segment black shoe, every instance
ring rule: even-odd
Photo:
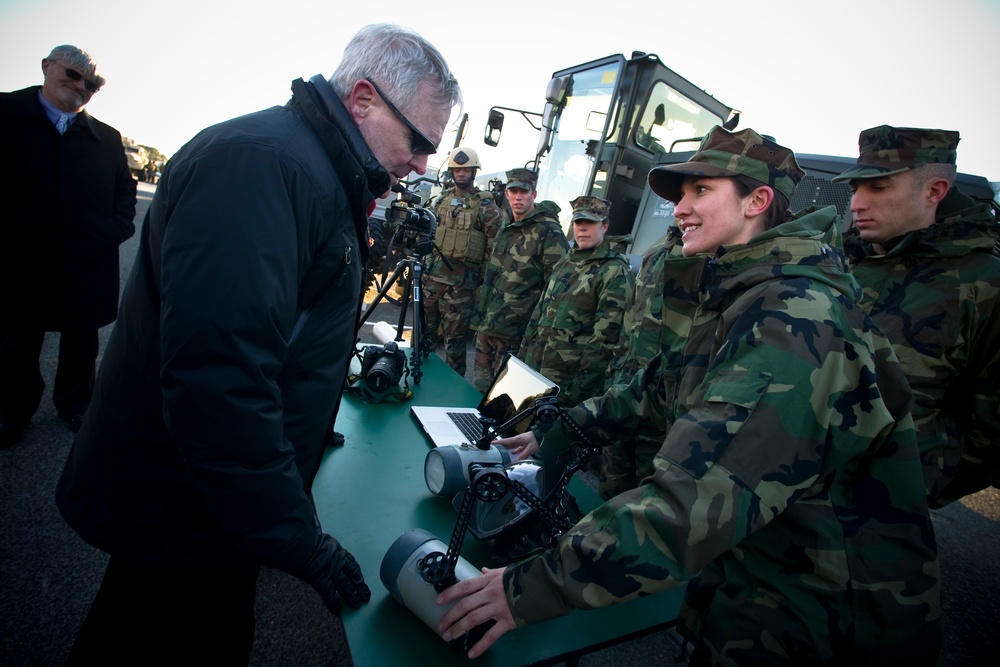
[[[60,411],[57,416],[62,420],[67,423],[68,428],[74,433],[78,432],[83,422],[84,415],[79,413],[64,412]]]
[[[11,447],[15,444],[20,441],[24,429],[27,425],[28,421],[0,421],[0,449],[7,449]]]

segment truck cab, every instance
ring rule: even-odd
[[[497,146],[504,126],[504,110],[520,114],[540,132],[536,154],[530,163],[538,172],[538,200],[554,200],[562,209],[560,219],[569,237],[571,226],[569,202],[582,194],[610,200],[610,235],[631,235],[630,255],[641,255],[664,235],[673,218],[673,205],[655,195],[648,187],[647,174],[653,166],[687,161],[713,126],[720,125],[731,131],[738,126],[740,114],[664,65],[656,55],[635,51],[629,59],[617,54],[554,72],[547,87],[545,105],[541,113],[495,106],[490,111],[484,137],[486,145]],[[856,158],[796,153],[797,161],[806,173],[789,204],[794,212],[816,205],[836,205],[841,215],[848,209],[852,193],[847,183],[832,183],[830,179],[846,170]],[[1000,210],[993,185],[983,177],[959,173],[955,184],[975,199],[992,203],[995,210]],[[851,224],[847,214],[843,225]]]
[[[617,54],[555,72],[548,85],[544,110],[540,113],[494,106],[490,111],[484,142],[496,147],[504,122],[503,110],[518,112],[541,131],[533,165],[540,174],[537,187],[539,200],[551,199],[562,207],[561,220],[568,233],[571,212],[565,204],[583,194],[611,200],[609,235],[634,234],[636,218],[647,184],[647,174],[661,153],[696,149],[702,137],[716,124],[735,129],[740,114],[665,66],[656,55],[635,51],[629,59]],[[642,252],[638,245],[631,252]]]

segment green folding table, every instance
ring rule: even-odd
[[[420,385],[411,385],[414,395],[409,402],[392,398],[370,405],[351,393],[345,396],[334,428],[345,435],[345,445],[328,449],[314,485],[314,498],[325,530],[336,537],[357,559],[372,590],[372,601],[358,610],[345,610],[343,619],[354,662],[358,667],[383,667],[399,665],[462,665],[470,662],[390,596],[378,577],[383,555],[402,533],[420,527],[449,543],[457,516],[450,499],[431,495],[424,480],[424,461],[430,445],[409,411],[409,405],[476,406],[481,395],[433,353],[422,364],[423,376]],[[570,660],[582,655],[674,624],[684,588],[680,588],[600,610],[576,611],[564,617],[519,628],[505,635],[474,663],[486,666],[544,665]],[[490,566],[490,545],[466,536],[461,555],[477,567]],[[587,485],[574,477],[569,488],[585,513],[601,502]]]

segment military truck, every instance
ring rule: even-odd
[[[145,169],[149,160],[145,150],[142,146],[136,144],[134,140],[124,137],[123,136],[122,141],[128,164],[129,169],[136,180],[141,181],[145,181]]]
[[[568,202],[580,195],[598,196],[611,201],[609,234],[632,235],[630,254],[640,255],[661,237],[672,220],[673,205],[654,195],[647,186],[647,174],[653,166],[687,161],[712,126],[719,125],[731,130],[737,127],[741,112],[723,103],[664,65],[657,55],[636,51],[627,59],[622,55],[613,55],[554,72],[546,90],[542,113],[494,105],[490,110],[484,136],[486,145],[498,146],[507,110],[520,115],[540,132],[536,154],[528,164],[539,171],[538,200],[553,199],[563,208],[561,218],[568,234],[571,222]],[[798,187],[790,205],[795,212],[811,205],[835,205],[842,214],[849,205],[851,193],[847,183],[832,184],[829,179],[845,170],[856,158],[796,153],[798,162],[808,175]],[[993,187],[984,177],[960,174],[956,184],[969,195],[996,204]]]

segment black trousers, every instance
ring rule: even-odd
[[[181,665],[246,666],[250,658],[254,636],[254,604],[259,566],[245,566],[210,572],[190,572],[137,564],[112,557],[92,606],[75,640],[66,665],[88,667],[95,665]]]
[[[0,420],[27,423],[38,408],[45,385],[40,371],[39,358],[46,331],[5,326],[0,331]],[[96,365],[99,345],[97,329],[73,329],[60,332],[58,364],[53,391],[53,400],[58,412],[83,415],[89,405],[94,391]]]

